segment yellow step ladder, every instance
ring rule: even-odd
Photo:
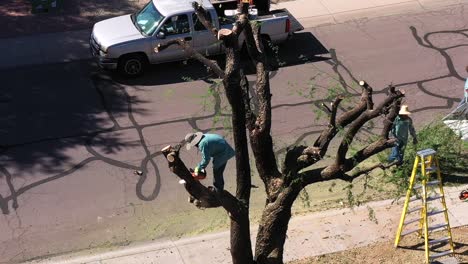
[[[395,247],[398,247],[401,237],[413,233],[418,232],[420,237],[424,237],[425,245],[425,258],[427,264],[435,259],[444,256],[454,253],[454,249],[449,221],[447,208],[443,189],[443,185],[440,171],[439,162],[436,155],[436,151],[432,149],[426,149],[417,152],[404,205],[395,241]],[[450,250],[430,254],[430,246],[436,245],[440,245],[443,243],[449,243]],[[437,224],[430,226],[429,218],[436,215],[444,213],[445,223]],[[429,232],[438,230],[446,230],[448,236],[434,239],[429,239]],[[413,224],[419,222],[418,228],[402,232],[405,226]],[[418,216],[405,221],[406,216],[414,215],[415,212],[419,212]],[[433,202],[440,201],[441,209],[435,209]],[[417,201],[420,201],[419,207],[412,204]],[[437,179],[433,179],[434,174],[436,174]],[[417,180],[421,184],[415,184]],[[431,209],[428,209],[428,204],[430,205]],[[437,185],[440,192],[437,192]]]

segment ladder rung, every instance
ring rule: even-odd
[[[428,227],[428,231],[432,231],[437,229],[446,227],[449,225],[445,224],[439,224],[437,225]]]
[[[439,210],[437,211],[435,210],[427,213],[427,216],[431,216],[436,215],[440,213],[442,213],[446,211],[445,209],[441,209],[443,210]]]
[[[426,185],[426,186],[430,186],[439,184],[439,181],[438,180],[434,180],[434,181],[427,182]]]
[[[415,196],[411,198],[410,197],[409,202],[411,202],[416,201],[421,199],[421,197]]]
[[[404,225],[410,224],[421,220],[421,218],[416,218],[414,219],[408,220],[404,222]]]
[[[431,201],[436,200],[442,198],[442,195],[438,195],[436,196],[428,197],[426,201],[428,202]]]
[[[428,243],[432,245],[435,244],[441,243],[448,242],[450,238],[448,237],[445,237],[441,238],[428,241]]]
[[[423,208],[421,207],[417,207],[407,210],[407,213],[410,213],[421,210]]]
[[[432,167],[428,167],[426,168],[426,172],[435,172],[437,169],[438,168],[434,166]]]
[[[438,253],[437,253],[429,256],[430,259],[434,259],[440,257],[448,255],[454,253],[450,250],[447,251]]]
[[[431,161],[427,160],[423,163],[425,164],[429,164],[430,162]],[[419,165],[420,167],[422,163],[423,162],[421,162],[417,164]]]
[[[438,180],[434,180],[434,181],[427,182],[426,185],[427,186],[431,186],[436,185],[440,182]],[[422,184],[417,184],[419,185],[416,185],[412,188],[414,189],[418,189],[422,187]]]
[[[421,230],[419,229],[416,229],[407,231],[401,233],[401,236],[403,236],[416,232]]]

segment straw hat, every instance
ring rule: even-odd
[[[203,133],[201,132],[197,132],[195,133],[188,133],[185,137],[185,141],[187,142],[186,147],[187,150],[190,150],[191,148],[199,143],[203,136]]]
[[[402,105],[398,114],[401,115],[410,115],[411,113],[410,111],[409,113],[408,106],[409,105]]]

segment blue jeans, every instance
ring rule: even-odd
[[[403,162],[404,153],[406,145],[407,144],[402,144],[397,142],[393,148],[392,149],[390,156],[388,157],[388,161],[391,162],[397,160],[398,164],[402,164]]]
[[[222,192],[224,189],[224,180],[223,173],[225,169],[227,163],[224,163],[224,164],[217,168],[213,168],[213,176],[214,176],[213,180],[213,184],[217,192]]]

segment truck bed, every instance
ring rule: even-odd
[[[290,31],[293,32],[299,31],[304,29],[304,28],[296,18],[286,9],[278,9],[270,11],[270,14],[258,16],[257,19],[265,19],[278,17],[287,16],[289,17],[291,25]]]
[[[290,20],[291,24],[290,32],[294,32],[299,31],[304,29],[304,28],[296,18],[286,9],[277,9],[275,10],[271,10],[269,14],[263,15],[258,16],[257,19],[266,19],[280,17],[284,16],[288,16]],[[218,12],[218,16],[223,17],[224,15],[224,10],[235,9],[237,8],[238,2],[237,0],[210,0],[210,1]]]

